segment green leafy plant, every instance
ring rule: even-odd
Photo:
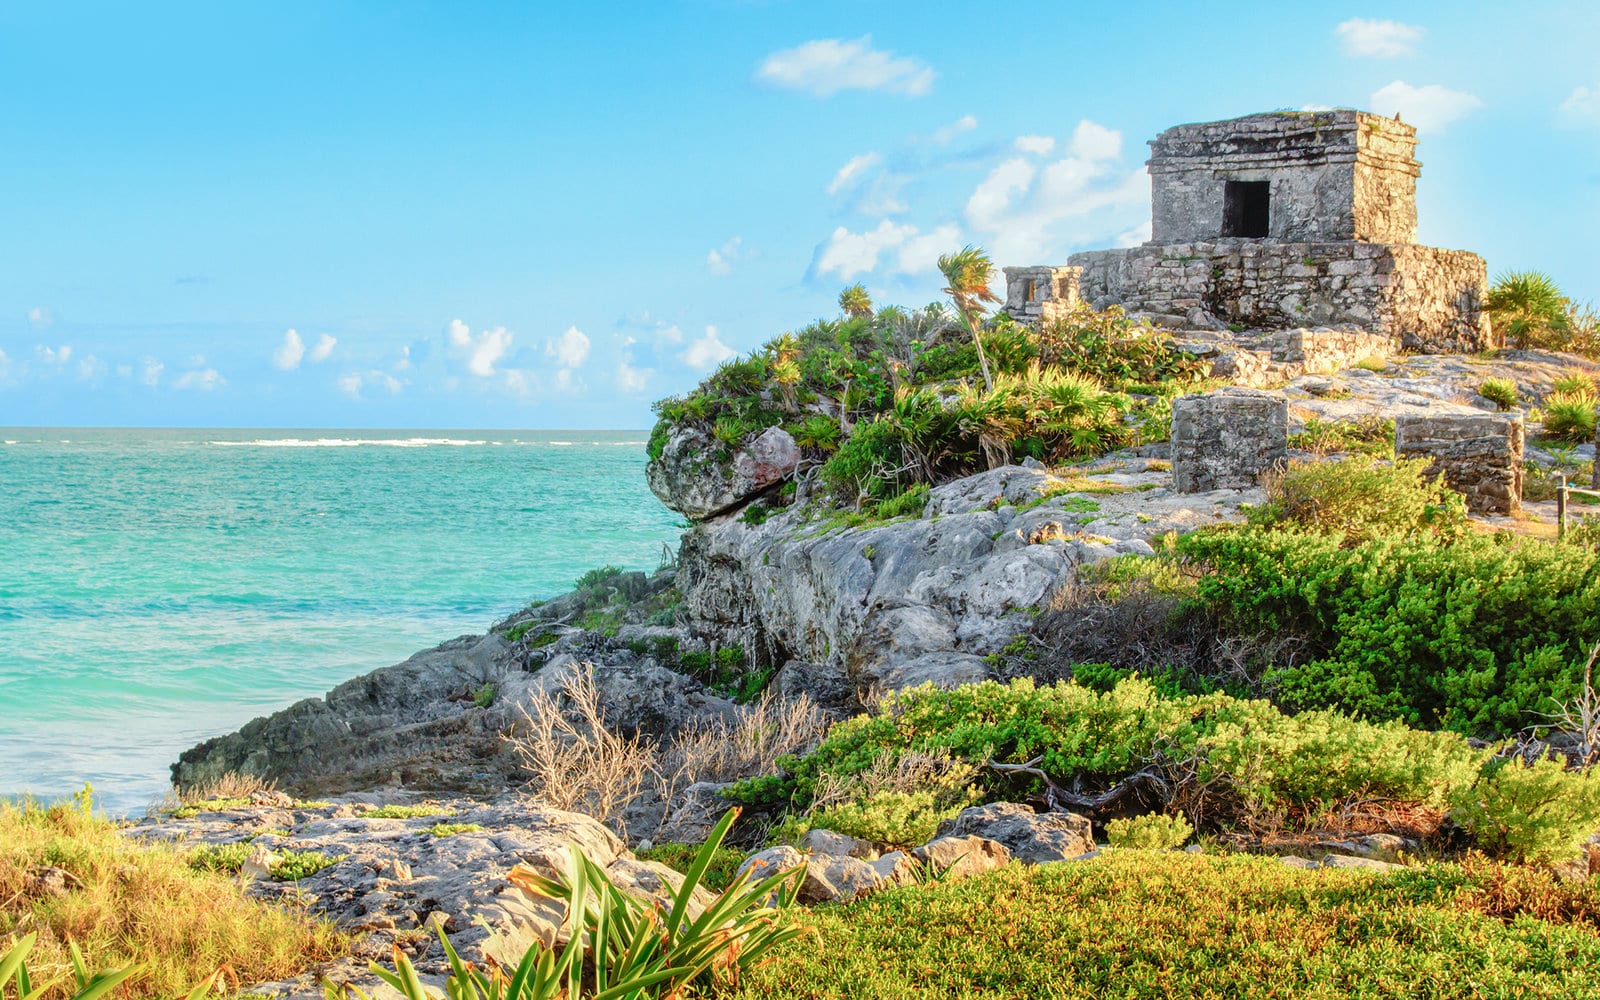
[[[485,829],[481,824],[471,823],[450,823],[440,822],[426,828],[423,832],[436,838],[443,838],[465,833],[479,832]]]
[[[1557,393],[1578,394],[1594,394],[1597,390],[1596,380],[1591,373],[1579,370],[1573,370],[1552,380],[1552,391]]]
[[[413,805],[389,804],[367,809],[360,814],[363,819],[409,819],[442,816],[453,816],[457,812],[454,808],[434,803],[421,803]]]
[[[1338,535],[1351,542],[1380,537],[1408,537],[1422,534],[1448,539],[1464,530],[1467,518],[1463,496],[1447,488],[1441,475],[1430,476],[1428,459],[1403,459],[1385,463],[1367,455],[1332,462],[1298,462],[1266,482],[1267,502],[1249,511],[1249,520],[1256,525],[1290,525]]]
[[[1491,377],[1483,380],[1478,387],[1478,394],[1494,403],[1503,411],[1511,410],[1516,407],[1518,400],[1518,394],[1515,382],[1508,378],[1499,378]]]
[[[497,694],[496,687],[490,682],[486,682],[483,686],[473,693],[473,701],[476,707],[483,709],[489,708],[495,701]]]
[[[1184,846],[1193,832],[1193,828],[1186,818],[1180,815],[1153,813],[1130,818],[1119,818],[1111,820],[1106,824],[1105,829],[1110,846],[1117,848],[1149,850],[1168,850]]]
[[[326,855],[316,851],[291,851],[280,853],[271,868],[271,872],[274,878],[285,881],[296,881],[313,876],[319,872],[342,861],[347,855]]]
[[[0,998],[5,998],[8,983],[14,988],[16,1000],[38,1000],[55,987],[55,982],[34,983],[28,972],[26,960],[37,940],[37,932],[32,932],[23,936],[0,955]],[[139,965],[91,973],[75,943],[69,943],[76,989],[71,995],[71,1000],[99,1000],[140,971]],[[208,978],[188,996],[188,1000],[198,1000],[209,992],[215,980],[215,976]]]
[[[1553,864],[1578,859],[1584,841],[1600,826],[1600,774],[1570,770],[1557,760],[1542,758],[1529,765],[1519,757],[1491,762],[1478,782],[1455,793],[1455,817],[1486,850],[1520,861]]]
[[[1596,432],[1596,407],[1600,399],[1593,390],[1572,392],[1553,392],[1544,398],[1544,432],[1553,437],[1577,443],[1593,440]]]

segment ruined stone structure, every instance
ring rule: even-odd
[[[1401,416],[1396,422],[1396,456],[1431,458],[1431,474],[1443,473],[1448,487],[1465,495],[1469,511],[1477,513],[1511,514],[1519,510],[1523,481],[1524,425],[1521,415],[1501,414],[1458,414]]]
[[[1173,327],[1274,329],[1347,323],[1398,340],[1405,348],[1422,351],[1474,351],[1495,345],[1482,303],[1487,285],[1485,262],[1477,255],[1416,245],[1414,128],[1399,121],[1353,110],[1273,113],[1167,129],[1151,143],[1152,240],[1140,247],[1073,254],[1067,268],[1007,268],[1008,304],[1018,302],[1017,318],[1052,315],[1078,299],[1099,308],[1115,304]],[[1080,269],[1075,287],[1061,287],[1073,268]],[[1055,280],[1039,282],[1042,271]]]
[[[1057,267],[1033,266],[1004,268],[1007,293],[1004,309],[1013,319],[1032,324],[1054,321],[1079,305],[1079,285],[1083,269],[1079,267]]]
[[[1287,464],[1287,398],[1273,394],[1244,388],[1227,388],[1209,393],[1184,396],[1174,401],[1171,432],[1171,457],[1174,488],[1184,494],[1220,489],[1247,489],[1256,486],[1262,474]]]

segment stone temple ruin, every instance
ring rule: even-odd
[[[1006,267],[1008,313],[1021,321],[1050,321],[1081,302],[1099,309],[1115,304],[1170,328],[1280,330],[1303,327],[1351,325],[1410,350],[1474,352],[1492,346],[1492,333],[1482,305],[1487,286],[1485,262],[1474,254],[1415,245],[1416,130],[1396,119],[1348,109],[1316,112],[1282,112],[1169,128],[1152,141],[1148,166],[1152,184],[1152,240],[1138,247],[1073,254],[1064,267]]]
[[[1476,254],[1417,245],[1415,130],[1399,120],[1345,109],[1314,112],[1277,112],[1169,128],[1151,142],[1152,239],[1138,247],[1073,254],[1065,266],[1007,267],[1006,312],[1029,323],[1050,323],[1084,303],[1098,310],[1115,305],[1198,342],[1189,348],[1214,355],[1213,371],[1243,385],[1271,384],[1306,374],[1332,372],[1397,352],[1464,353],[1498,347],[1485,309],[1486,263]],[[1175,400],[1172,433],[1173,484],[1181,492],[1247,487],[1287,460],[1286,401],[1271,394],[1236,389]],[[1403,419],[1397,433],[1397,454],[1428,456],[1475,512],[1515,512],[1521,490],[1522,426],[1503,417],[1438,414]]]

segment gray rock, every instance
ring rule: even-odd
[[[913,856],[938,871],[947,872],[949,877],[959,878],[979,874],[1001,868],[1011,860],[1011,853],[1004,845],[981,836],[968,835],[939,837],[913,850]]]
[[[1370,858],[1336,854],[1327,854],[1322,857],[1319,867],[1337,869],[1359,869],[1377,871],[1387,871],[1399,869],[1404,866],[1385,862]]]
[[[998,802],[963,810],[957,817],[940,824],[938,837],[979,835],[1003,844],[1015,859],[1032,864],[1065,860],[1083,855],[1095,849],[1091,821],[1086,817],[1071,813],[1037,813],[1030,806],[1008,802]]]
[[[875,860],[879,855],[873,842],[827,830],[814,828],[808,831],[800,845],[801,849],[816,855],[848,856],[868,861]]]
[[[660,457],[647,464],[646,475],[649,486],[662,502],[693,520],[703,520],[731,510],[788,478],[799,464],[800,451],[793,438],[779,427],[772,427],[743,442],[726,462],[715,458],[722,447],[704,426],[681,424],[671,429]]]
[[[917,876],[915,863],[911,856],[901,851],[894,851],[886,854],[868,863],[884,882],[886,886],[902,886],[916,884]]]
[[[679,793],[667,807],[666,817],[652,838],[657,843],[702,844],[708,839],[713,828],[732,805],[720,793],[729,783],[695,782]]]

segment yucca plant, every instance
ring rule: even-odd
[[[14,996],[14,1000],[37,1000],[55,987],[58,981],[53,981],[38,985],[34,984],[26,968],[26,958],[38,938],[35,932],[22,937],[0,956],[0,998]],[[69,944],[76,987],[71,1000],[98,1000],[126,980],[142,970],[137,966],[90,973],[80,951],[74,942]],[[213,975],[188,995],[188,1000],[198,1000],[209,991],[214,981]],[[14,995],[8,993],[8,988],[14,988]]]
[[[648,980],[668,995],[678,995],[683,987],[707,973],[735,980],[739,971],[801,932],[791,924],[786,913],[795,901],[805,871],[801,868],[778,873],[755,882],[750,871],[738,877],[694,918],[690,911],[696,891],[740,810],[731,808],[717,823],[666,907],[661,901],[641,902],[615,888],[601,868],[577,851],[574,877],[550,876],[519,866],[510,873],[510,881],[527,891],[566,901],[591,944],[591,958],[596,974],[596,996],[612,996],[623,984]],[[605,890],[585,898],[581,890],[586,883]]]
[[[1543,348],[1562,349],[1570,333],[1569,318],[1569,301],[1551,277],[1540,272],[1507,272],[1497,277],[1486,298],[1486,304],[1493,326],[1516,348]]]
[[[529,949],[509,976],[497,966],[484,971],[461,959],[440,928],[439,937],[452,970],[445,987],[447,1000],[643,1000],[660,995],[679,996],[687,985],[708,973],[736,977],[738,971],[801,932],[786,919],[803,877],[803,869],[791,870],[754,882],[748,873],[735,879],[698,917],[690,917],[691,902],[739,810],[727,812],[697,854],[669,906],[660,901],[642,902],[618,889],[603,869],[574,848],[572,876],[549,877],[519,865],[508,878],[524,890],[566,902],[568,943],[559,950],[538,945]],[[408,1000],[445,1000],[422,982],[409,958],[395,947],[392,971],[374,963],[371,970]],[[327,1000],[372,999],[363,989],[328,983],[323,987]]]

